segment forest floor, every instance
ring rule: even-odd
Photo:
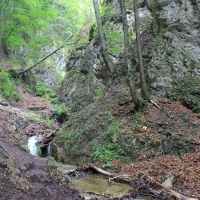
[[[145,125],[139,129],[138,135],[141,141],[143,140],[146,135],[153,135],[151,142],[154,146],[162,141],[162,134],[158,134],[171,125],[172,130],[177,133],[173,135],[174,141],[179,137],[184,137],[183,141],[191,143],[195,146],[195,150],[191,153],[182,154],[182,157],[175,155],[164,155],[160,156],[158,152],[149,152],[153,156],[149,157],[148,152],[141,152],[141,155],[137,162],[124,164],[114,161],[111,163],[114,169],[121,169],[121,173],[116,175],[115,180],[120,179],[126,180],[137,190],[141,193],[149,192],[149,188],[158,189],[162,194],[162,184],[166,177],[173,174],[174,178],[171,183],[176,191],[182,195],[195,198],[200,200],[200,120],[195,113],[185,107],[178,102],[171,102],[165,99],[157,99],[157,104],[161,109],[153,105],[149,106],[147,115],[141,116],[140,120]],[[21,98],[19,102],[13,106],[7,105],[0,105],[0,196],[2,200],[34,199],[49,200],[81,199],[77,191],[72,190],[65,186],[65,181],[60,175],[55,179],[50,170],[47,159],[33,156],[23,150],[27,142],[28,136],[38,134],[43,134],[43,136],[51,135],[55,135],[59,128],[58,126],[54,125],[50,128],[38,121],[38,111],[34,112],[27,108],[27,102],[33,101],[33,97],[24,92],[21,86],[18,89],[21,94]],[[46,103],[41,114],[48,117],[51,104]],[[157,126],[144,126],[149,123],[149,119],[153,123],[155,122]],[[36,103],[36,110],[42,99],[35,99]],[[124,129],[128,135],[130,131],[130,127],[125,127]],[[103,169],[103,164],[99,163],[94,164]],[[168,190],[165,197],[170,195]],[[109,170],[115,174],[115,170]],[[173,134],[171,131],[169,134]],[[155,195],[155,192],[151,194]]]

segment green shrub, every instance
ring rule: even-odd
[[[49,127],[51,127],[53,123],[53,121],[48,117],[46,117],[45,120],[46,125]]]
[[[50,99],[51,103],[56,104],[58,103],[58,97],[54,97],[56,98],[52,98]]]
[[[50,102],[54,104],[55,104],[59,101],[58,100],[57,96],[52,89],[47,87],[44,83],[39,83],[37,87],[36,97],[37,96],[42,96],[46,94],[48,94],[47,98],[49,98]]]
[[[49,155],[48,160],[49,162],[53,164],[58,164],[55,158],[50,156]]]
[[[111,53],[119,53],[122,49],[123,38],[123,34],[120,33],[116,30],[111,29],[113,28],[105,27],[106,28],[105,33],[106,31],[106,36],[109,42],[109,46],[108,51]]]
[[[110,7],[109,5],[105,5],[107,6],[102,6],[99,8],[100,12],[100,16],[103,17],[104,17],[107,11]]]
[[[120,125],[117,123],[112,123],[108,128],[108,134],[112,136],[118,133],[120,129]]]
[[[97,101],[103,97],[104,95],[104,93],[102,89],[95,89],[96,96],[95,94],[94,99]]]
[[[65,114],[66,114],[67,108],[65,104],[66,103],[63,103],[59,105],[57,104],[53,107],[51,111],[52,111],[53,114],[59,116]]]
[[[38,155],[41,156],[42,154],[41,148],[38,146],[36,146]]]
[[[8,96],[17,101],[18,101],[20,96],[19,95],[19,94],[16,89],[16,85],[15,87],[13,80],[12,82],[11,76],[8,73],[4,71],[0,71],[0,91],[4,94],[2,95]]]
[[[45,84],[43,83],[39,83],[37,89],[37,90],[36,96],[43,96],[46,92],[47,89]]]

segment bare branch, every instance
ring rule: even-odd
[[[18,75],[20,75],[30,70],[35,67],[42,62],[55,53],[59,50],[65,46],[63,45],[69,45],[74,44],[72,42],[67,44],[64,44],[75,35],[74,34],[70,36],[69,36],[60,47],[59,47],[49,54],[41,59],[29,68],[21,72],[20,71]]]

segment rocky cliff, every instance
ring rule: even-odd
[[[174,90],[178,88],[180,83],[190,75],[200,76],[200,70],[199,59],[200,51],[199,14],[200,4],[198,1],[184,0],[150,0],[151,12],[143,1],[139,1],[139,13],[141,25],[141,31],[143,50],[143,57],[145,64],[145,71],[148,84],[148,88],[151,94],[161,96],[170,96]],[[112,59],[115,64],[115,71],[111,78],[108,77],[100,52],[100,48],[96,25],[91,26],[80,33],[78,44],[68,59],[66,66],[66,76],[61,88],[61,100],[71,107],[73,111],[78,111],[94,101],[94,97],[99,89],[105,91],[117,83],[127,81],[126,74],[126,67],[124,59],[122,22],[118,0],[109,0],[104,5],[104,12],[103,23],[108,45],[108,50]],[[132,1],[127,1],[127,15],[129,26],[133,52],[132,59],[137,69],[136,49],[135,49],[134,17]],[[136,80],[138,80],[138,75],[136,71]]]

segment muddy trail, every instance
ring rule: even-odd
[[[1,158],[2,161],[0,167],[0,180],[1,184],[0,191],[0,195],[2,200],[7,200],[11,199],[16,200],[20,199],[29,200],[37,199],[46,200],[57,199],[62,200],[66,199],[71,200],[81,199],[76,191],[71,190],[61,183],[57,182],[51,178],[47,168],[45,170],[46,159],[42,159],[38,157],[34,157],[25,152],[21,151],[16,147],[12,146],[1,140],[0,143],[1,155],[4,155]]]

